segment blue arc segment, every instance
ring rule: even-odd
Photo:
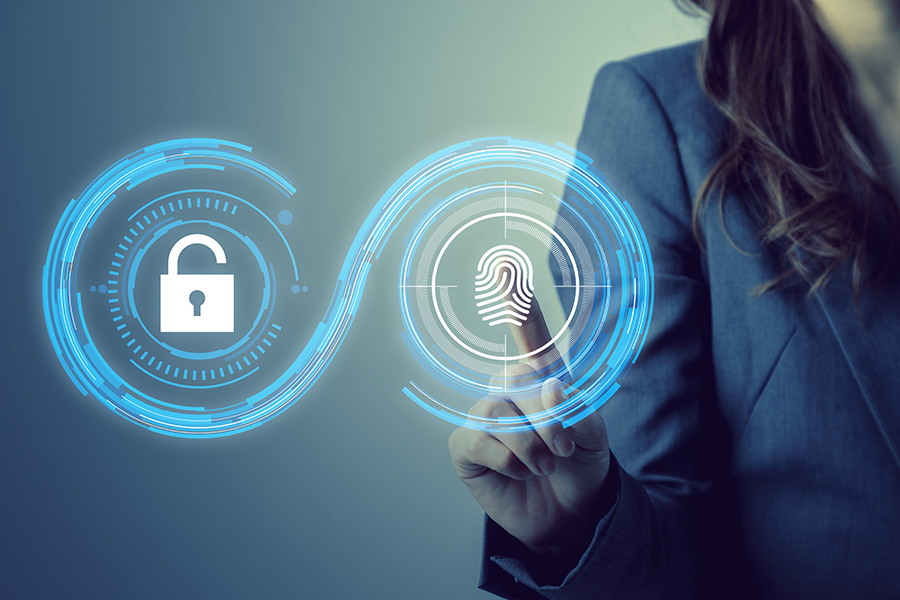
[[[367,217],[346,254],[329,308],[305,347],[279,378],[244,401],[222,409],[191,407],[180,410],[135,388],[112,370],[97,349],[84,322],[73,276],[83,243],[100,213],[115,200],[115,191],[124,185],[131,189],[162,174],[188,169],[222,169],[236,167],[258,176],[288,198],[297,191],[283,175],[251,157],[250,147],[217,139],[193,138],[166,142],[150,146],[121,159],[96,178],[81,195],[67,206],[51,239],[42,279],[44,317],[51,341],[68,376],[84,395],[91,394],[113,411],[131,421],[156,432],[178,437],[205,438],[231,435],[257,427],[287,409],[314,385],[340,348],[357,312],[369,270],[404,216],[434,181],[434,167],[460,161],[474,165],[478,156],[489,155],[512,166],[558,171],[567,177],[571,168],[585,189],[604,189],[612,198],[616,196],[586,158],[569,149],[509,138],[488,138],[460,143],[433,154],[412,167],[386,191]],[[635,313],[627,348],[619,354],[624,362],[634,361],[642,345],[652,306],[652,268],[647,244],[640,227],[633,217],[626,225],[626,236],[633,241],[633,256],[639,256],[644,269],[637,273]],[[584,406],[597,405],[614,390],[614,379],[602,390],[590,389],[573,397],[561,409],[568,420],[580,418]]]
[[[584,155],[562,145],[551,147],[539,143],[509,138],[488,138],[457,145],[434,155],[406,174],[394,187],[396,196],[426,198],[430,192],[458,177],[477,171],[483,172],[485,181],[493,181],[490,169],[518,170],[527,178],[529,172],[552,179],[566,186],[574,194],[556,200],[580,220],[593,245],[602,252],[604,246],[615,249],[614,258],[617,269],[617,318],[608,330],[605,326],[605,307],[593,306],[589,325],[570,349],[568,366],[560,360],[543,367],[539,374],[565,379],[569,373],[578,374],[578,381],[570,387],[571,397],[561,406],[516,418],[493,418],[470,415],[445,403],[413,381],[403,392],[430,413],[454,424],[487,431],[509,433],[522,432],[562,422],[564,426],[577,422],[606,402],[620,386],[620,382],[641,351],[652,313],[653,297],[652,260],[645,235],[632,210]],[[473,377],[459,364],[448,361],[413,315],[412,302],[407,286],[417,248],[428,235],[426,231],[444,207],[453,204],[454,194],[444,199],[435,200],[411,228],[405,239],[406,249],[400,269],[398,288],[404,330],[402,337],[407,346],[426,371],[446,388],[475,397],[492,394],[485,377]],[[538,393],[539,384],[515,388],[509,392],[525,396]]]

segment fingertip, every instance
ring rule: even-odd
[[[519,466],[511,469],[506,469],[499,472],[504,475],[518,481],[525,481],[533,478],[535,475],[526,465],[520,465]]]
[[[553,444],[558,455],[564,458],[570,457],[575,452],[575,444],[570,435],[566,431],[562,431],[555,437]]]
[[[550,476],[556,471],[558,464],[549,454],[545,454],[539,458],[537,462],[537,465],[541,472],[545,476]]]

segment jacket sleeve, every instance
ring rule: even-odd
[[[693,595],[699,559],[698,506],[709,486],[701,458],[701,404],[713,397],[709,293],[703,276],[701,251],[693,236],[691,221],[692,204],[673,127],[653,88],[630,63],[612,63],[599,70],[578,145],[635,211],[650,243],[655,275],[655,302],[648,336],[639,359],[623,381],[621,389],[599,410],[606,421],[616,473],[610,480],[611,508],[597,526],[592,541],[584,554],[571,560],[569,568],[548,579],[537,555],[529,555],[509,534],[487,518],[480,588],[507,598],[564,600],[614,598],[684,598]]]

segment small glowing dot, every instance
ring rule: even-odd
[[[91,292],[95,292],[97,291],[97,287],[95,286],[91,286],[90,289]]]
[[[307,286],[303,286],[302,289],[303,292],[307,292],[308,291],[308,287]]]
[[[98,289],[101,293],[106,293],[108,288],[107,287],[106,285],[100,285]]]
[[[291,291],[296,294],[297,292],[298,294],[300,290],[300,286],[296,284],[295,284],[291,286]]]
[[[293,219],[293,215],[291,211],[287,210],[283,210],[279,213],[278,218],[279,222],[284,225],[287,225],[291,223]]]

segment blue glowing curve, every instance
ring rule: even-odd
[[[82,315],[80,294],[75,292],[75,277],[82,241],[103,209],[114,199],[120,186],[129,189],[161,174],[184,169],[219,169],[234,166],[259,176],[289,198],[297,191],[290,182],[276,171],[250,157],[251,147],[221,140],[197,138],[160,143],[131,154],[110,167],[89,185],[79,198],[69,203],[53,235],[42,277],[44,317],[53,346],[69,378],[84,395],[91,394],[120,415],[144,427],[171,436],[201,438],[225,436],[252,429],[281,413],[309,390],[326,369],[345,338],[360,303],[368,272],[397,226],[442,169],[459,157],[488,153],[514,162],[545,161],[567,165],[573,176],[587,186],[603,188],[611,194],[608,185],[583,154],[561,145],[556,147],[510,138],[489,138],[461,143],[440,151],[419,162],[395,182],[370,212],[347,253],[327,312],[302,352],[278,379],[240,404],[218,409],[186,407],[180,410],[133,387],[115,372],[102,357],[91,338]],[[636,227],[626,236],[637,241],[634,250],[643,261],[643,268],[633,294],[642,294],[634,315],[635,334],[628,337],[628,346],[613,351],[631,364],[643,343],[652,308],[652,267],[646,240],[629,207],[627,211]],[[619,385],[613,380],[606,390],[593,390],[589,399],[578,393],[565,407],[571,411],[576,401],[599,406]],[[432,412],[436,411],[405,390],[414,400]]]

